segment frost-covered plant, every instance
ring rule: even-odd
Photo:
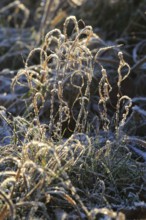
[[[99,101],[97,104],[99,107],[98,112],[102,126],[105,131],[109,130],[110,119],[108,115],[107,103],[110,101],[110,93],[112,90],[112,86],[109,81],[107,71],[97,60],[97,58],[100,52],[110,50],[116,48],[116,46],[110,46],[102,48],[97,48],[97,52],[94,56],[88,46],[93,36],[98,41],[99,37],[94,34],[91,26],[86,26],[80,30],[77,20],[74,16],[70,16],[65,20],[63,34],[59,29],[55,29],[46,34],[42,47],[33,49],[28,56],[25,64],[25,68],[20,70],[13,80],[12,86],[13,88],[18,84],[21,86],[26,86],[30,90],[25,96],[26,98],[27,108],[24,115],[29,118],[32,111],[33,118],[35,117],[38,123],[42,122],[48,125],[47,131],[49,135],[58,138],[65,134],[76,132],[87,132],[88,129],[89,119],[92,114],[90,107],[92,104],[92,84],[94,80],[95,68],[96,62],[101,68],[102,77],[97,85],[97,97],[99,97]],[[120,60],[118,71],[118,81],[117,83],[118,87],[117,102],[115,120],[115,127],[118,131],[119,123],[119,117],[122,102],[127,100],[130,104],[125,104],[125,112],[122,117],[121,122],[122,127],[127,117],[131,103],[130,98],[126,96],[122,96],[120,88],[121,86],[121,82],[129,76],[130,71],[130,67],[124,60],[122,53],[118,53]],[[128,68],[128,72],[122,77],[122,71],[125,67]]]

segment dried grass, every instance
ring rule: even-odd
[[[145,210],[145,163],[142,162],[146,160],[145,151],[146,144],[145,137],[136,137],[138,127],[141,131],[145,125],[145,96],[131,97],[123,92],[123,85],[130,78],[131,72],[130,65],[126,62],[127,54],[121,51],[121,45],[115,44],[107,44],[96,34],[91,26],[85,25],[83,21],[81,27],[75,16],[66,17],[62,30],[55,28],[46,34],[40,45],[40,38],[45,34],[47,25],[45,22],[49,16],[48,11],[52,10],[51,20],[59,6],[60,2],[46,1],[44,5],[44,15],[38,27],[40,34],[35,40],[37,46],[28,53],[24,66],[15,75],[14,71],[11,76],[14,99],[13,103],[7,102],[8,108],[0,107],[0,182],[0,219],[39,219],[111,219],[124,220],[129,214],[130,207],[135,207],[135,211],[139,212],[138,204]],[[24,12],[24,18],[21,28],[27,24],[29,14],[25,6],[17,0],[1,9],[1,14],[14,7]],[[135,63],[132,68],[132,72],[143,67],[145,61],[143,57],[137,60],[138,52],[143,44],[138,44],[134,50]],[[76,6],[76,1],[68,1]],[[8,56],[4,54],[3,61]],[[143,211],[141,217],[145,216]],[[114,86],[116,83],[116,91]]]

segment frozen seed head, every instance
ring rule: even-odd
[[[103,76],[106,76],[106,71],[103,67],[101,71]]]
[[[121,61],[123,58],[123,54],[120,50],[120,52],[118,52],[118,56]]]

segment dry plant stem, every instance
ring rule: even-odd
[[[104,52],[111,49],[117,48],[122,46],[122,44],[118,45],[110,46],[100,48],[96,54],[94,58],[95,62],[98,62],[98,57],[101,52]],[[99,57],[99,59],[100,59],[100,58]],[[99,62],[99,64],[100,64],[100,63]]]
[[[45,180],[43,179],[44,180],[41,179],[33,188],[32,190],[27,193],[27,195],[22,199],[24,200],[28,199],[36,190],[43,187]]]
[[[24,4],[23,4],[19,1],[14,1],[14,2],[9,4],[1,9],[0,12],[1,13],[3,13],[8,10],[12,8],[15,8],[16,7],[24,12],[25,18],[26,19],[23,19],[21,26],[21,28],[24,28],[27,21],[29,17],[29,13],[30,14],[28,9],[26,8]]]
[[[21,207],[28,207],[28,208],[32,207],[33,209],[33,207],[36,208],[41,207],[43,210],[43,214],[45,217],[45,219],[50,220],[52,219],[48,216],[45,205],[41,202],[35,201],[22,201],[17,203],[16,202],[16,207],[20,208]],[[31,212],[29,215],[29,219],[33,218],[33,214]],[[33,212],[37,211],[34,209]]]
[[[32,50],[31,51],[28,56],[25,63],[25,69],[28,69],[29,65],[28,63],[33,55],[34,55],[35,52],[40,52],[40,64],[43,65],[43,61],[44,61],[46,61],[48,57],[47,54],[42,48],[38,47],[39,48],[35,48]],[[44,60],[43,60],[43,56],[44,56]]]
[[[81,207],[85,213],[89,220],[91,220],[88,209],[86,208],[81,199],[77,193],[75,188],[72,184],[70,179],[69,178],[67,173],[65,172],[62,173],[62,174],[65,181],[65,183],[67,187],[71,192],[74,197],[75,197],[76,201],[78,201]],[[78,206],[76,206],[78,212],[81,219],[82,219],[80,212],[78,208]]]
[[[40,92],[37,92],[34,97],[33,100],[34,110],[36,118],[38,118],[39,111],[38,107],[38,103],[37,102],[39,99],[40,98],[42,102],[42,106],[41,104],[42,107],[45,100],[44,99],[44,98]],[[41,108],[41,107],[40,106],[40,108]]]
[[[11,200],[12,199],[8,198],[8,196],[3,192],[1,188],[0,189],[0,197],[8,204],[9,208],[6,206],[8,205],[4,205],[4,206],[1,212],[0,213],[0,218],[1,220],[5,220],[7,216],[8,218],[8,215],[10,219],[13,220],[15,219],[15,209],[14,205]],[[10,214],[9,212],[8,208],[9,210],[10,208]]]
[[[14,190],[15,190],[15,186],[18,181],[21,174],[21,166],[20,169],[19,167],[15,177],[16,179],[16,180],[13,186],[10,194],[10,198],[14,197],[13,196]]]
[[[63,88],[62,83],[60,80],[58,83],[58,97],[60,102],[59,109],[59,120],[60,124],[59,122],[59,128],[60,132],[59,133],[59,137],[63,136],[62,135],[62,129],[63,115]]]
[[[79,29],[77,21],[75,16],[71,16],[69,17],[65,20],[63,32],[65,36],[65,38],[66,42],[68,38],[67,33],[68,26],[70,21],[72,21],[74,24],[74,31],[78,34],[79,33]]]
[[[127,108],[126,111],[125,115],[123,115],[123,120],[122,122],[124,123],[128,114],[129,110],[130,106],[131,108],[132,103],[131,99],[127,96],[125,96],[123,97],[121,93],[121,82],[123,81],[129,76],[130,72],[130,66],[125,61],[123,57],[123,53],[121,52],[118,53],[118,54],[120,61],[118,69],[118,79],[117,86],[118,86],[117,103],[116,108],[115,123],[116,134],[117,138],[118,138],[120,134],[119,133],[120,126],[119,123],[119,117],[120,113],[121,101],[124,99],[126,99],[130,101],[130,104],[128,106],[124,106]],[[129,68],[128,69],[127,73],[123,76],[122,75],[122,68],[124,68],[125,67]]]
[[[56,89],[54,84],[53,88],[54,87],[51,92],[51,103],[50,112],[50,116],[49,131],[49,132],[51,136],[53,131],[54,125],[54,107],[55,95]]]
[[[110,63],[116,65],[118,64],[118,61],[110,59],[99,57],[96,58],[98,62],[108,63],[109,64]]]
[[[44,12],[41,22],[39,30],[38,34],[39,33],[38,43],[39,42],[41,38],[44,34],[44,33],[46,26],[47,19],[49,18],[49,13],[51,10],[52,5],[54,1],[55,0],[46,0],[46,2],[44,6]]]
[[[2,13],[11,8],[19,5],[20,3],[20,1],[18,0],[17,1],[13,1],[15,2],[9,4],[1,9],[0,8],[0,13]]]
[[[81,207],[85,213],[89,220],[90,220],[90,217],[89,212],[85,206],[77,193],[75,188],[72,184],[70,179],[67,173],[68,172],[63,171],[62,168],[61,162],[57,154],[57,153],[54,152],[54,154],[56,161],[58,164],[59,168],[61,171],[63,179],[63,184],[64,182],[67,188],[68,189],[70,190],[72,194],[79,203]],[[77,206],[76,207],[78,211],[80,216],[80,212]]]
[[[102,71],[102,77],[99,83],[99,97],[100,95],[99,105],[101,104],[103,108],[103,110],[100,110],[101,117],[103,121],[103,128],[106,132],[107,131],[109,130],[109,126],[110,122],[108,118],[107,112],[107,108],[106,104],[110,97],[109,96],[110,91],[111,93],[112,88],[108,80],[107,74],[105,69],[102,68],[101,73]]]
[[[129,112],[129,108],[130,109],[132,105],[132,101],[130,97],[126,96],[122,96],[119,100],[119,106],[118,106],[120,109],[120,104],[123,100],[127,100],[128,104],[125,104],[125,113],[123,113],[121,121],[119,125],[119,129],[120,128],[123,126],[124,126],[126,120]]]

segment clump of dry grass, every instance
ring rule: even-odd
[[[10,214],[12,219],[21,218],[25,215],[25,216],[42,219],[53,219],[55,216],[63,214],[68,218],[74,215],[75,219],[81,218],[82,219],[94,219],[93,216],[99,213],[108,215],[116,218],[120,215],[122,220],[125,217],[121,214],[117,214],[111,211],[99,209],[92,209],[92,205],[85,200],[86,199],[85,194],[83,197],[85,201],[83,202],[79,193],[88,193],[82,189],[82,192],[72,184],[72,174],[74,178],[80,175],[80,169],[75,173],[74,167],[75,169],[82,166],[83,175],[89,175],[87,167],[85,171],[83,166],[87,166],[89,159],[94,149],[91,145],[89,138],[82,133],[78,137],[73,135],[63,144],[54,146],[54,144],[50,142],[46,143],[33,141],[18,148],[21,154],[13,156],[16,150],[14,147],[11,156],[3,157],[0,161],[0,169],[2,170],[0,173],[1,191],[0,195],[1,199],[1,211],[0,213],[1,219],[9,218]],[[3,156],[8,154],[11,148],[10,147],[2,150]],[[84,145],[81,140],[84,138]],[[89,189],[93,189],[90,184]],[[82,176],[80,176],[80,181],[82,180]],[[91,180],[87,180],[92,184]],[[86,180],[84,183],[88,185]],[[62,209],[63,213],[59,210]],[[91,203],[92,201],[94,198],[91,199]],[[91,159],[96,159],[95,157]]]
[[[49,32],[46,36],[42,48],[37,48],[31,51],[27,58],[24,70],[20,70],[17,75],[13,80],[13,88],[18,83],[20,83],[19,79],[25,76],[28,83],[22,86],[29,86],[29,94],[30,94],[28,98],[32,103],[27,110],[27,113],[34,109],[35,117],[43,117],[47,113],[44,121],[48,120],[49,131],[50,135],[54,132],[56,136],[62,134],[62,124],[65,123],[70,124],[71,117],[75,124],[74,130],[82,132],[85,128],[88,111],[87,106],[89,102],[90,88],[93,72],[91,51],[80,40],[80,36],[84,34],[87,36],[87,42],[92,34],[92,29],[89,25],[80,31],[76,19],[73,17],[69,17],[64,24],[64,35],[57,29]],[[72,21],[74,25],[74,33],[70,39],[67,35],[67,29],[69,21]],[[38,58],[37,65],[32,65],[32,63],[36,53]],[[76,106],[78,105],[79,111],[76,113]],[[42,110],[39,110],[40,106]]]
[[[117,46],[111,46],[103,48],[99,48],[99,51],[93,56],[92,51],[87,47],[88,43],[93,35],[97,41],[100,40],[93,32],[91,26],[85,26],[81,31],[75,17],[71,16],[65,20],[63,35],[59,29],[55,29],[46,35],[44,42],[40,48],[36,48],[30,52],[26,61],[25,69],[21,69],[13,80],[12,86],[13,88],[17,84],[30,88],[27,94],[26,104],[29,106],[24,113],[26,117],[29,117],[30,113],[42,122],[48,123],[48,131],[50,136],[54,135],[56,138],[63,135],[64,133],[77,132],[86,132],[89,123],[88,119],[92,114],[90,107],[92,105],[91,101],[94,94],[92,91],[92,86],[95,80],[97,93],[96,97],[99,97],[99,112],[97,108],[96,114],[100,114],[100,118],[105,131],[109,129],[108,115],[107,104],[110,100],[110,92],[113,90],[108,79],[108,75],[103,67],[98,60],[98,54],[103,51],[115,49],[113,48]],[[118,79],[117,83],[118,87],[117,101],[115,121],[115,126],[117,130],[119,126],[119,118],[122,102],[128,102],[125,107],[125,111],[122,118],[121,125],[124,124],[131,106],[131,99],[127,96],[121,96],[121,84],[129,75],[130,71],[130,67],[124,60],[122,53],[118,52],[119,58]],[[95,79],[95,68],[96,62],[99,66],[99,71],[102,75],[98,85]],[[67,30],[68,31],[70,22],[74,26],[72,34],[68,36]],[[92,120],[95,115],[93,113]],[[124,77],[123,74],[123,68],[124,70]]]

